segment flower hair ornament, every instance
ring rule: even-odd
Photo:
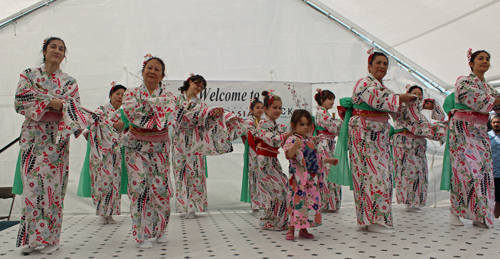
[[[114,92],[113,91],[116,85],[116,83],[117,82],[113,81],[111,83],[112,88],[111,86],[110,94]]]
[[[146,54],[144,57],[143,68],[144,68],[146,64],[149,59],[153,58],[152,54]]]
[[[272,105],[272,104],[274,100],[275,94],[274,95],[275,90],[271,89],[269,89],[268,92],[269,99],[268,102],[268,106]]]
[[[190,73],[190,75],[186,80],[188,83],[190,80],[194,75],[194,73]]]
[[[375,51],[375,50],[376,49],[372,48],[368,50],[367,53],[369,55],[368,59],[368,63],[370,63],[372,61]]]
[[[322,97],[322,91],[323,93],[322,89],[318,88],[317,87],[316,91],[320,98]]]
[[[467,57],[469,62],[471,62],[472,50],[472,48],[469,48],[467,52]]]
[[[47,37],[43,40],[43,45],[44,47],[46,43],[50,38],[54,38],[51,36]]]

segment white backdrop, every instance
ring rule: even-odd
[[[318,84],[330,89],[337,94],[337,98],[349,96],[357,79],[366,76],[367,45],[344,28],[333,22],[298,0],[263,0],[245,1],[223,0],[145,0],[141,1],[119,0],[67,0],[57,2],[19,20],[15,24],[0,29],[0,119],[3,126],[0,138],[0,146],[4,146],[19,135],[23,117],[15,113],[13,106],[14,96],[20,72],[27,67],[34,67],[41,63],[41,50],[43,39],[50,35],[62,37],[68,48],[67,58],[61,68],[78,80],[82,105],[92,110],[106,102],[111,81],[116,81],[128,87],[136,87],[142,82],[140,71],[144,55],[148,53],[161,57],[166,63],[166,82],[173,93],[178,93],[177,89],[190,73],[202,74],[207,80],[212,92],[220,85],[232,90],[240,88],[246,89],[275,87],[285,100],[289,100],[287,85],[291,81],[297,90],[309,85],[309,98]],[[234,153],[209,159],[209,207],[239,206],[239,193],[241,184],[242,148],[236,144]],[[70,182],[65,207],[66,213],[92,213],[93,207],[90,200],[76,197],[76,187],[85,151],[85,142],[81,139],[72,139],[70,150]],[[17,156],[19,149],[17,145],[0,155],[1,171],[0,186],[11,186]],[[414,78],[392,60],[386,83],[393,90],[402,92],[406,83],[415,82]],[[347,190],[345,204],[352,204]],[[436,92],[430,92],[433,97],[441,98]],[[282,158],[282,163],[285,169],[288,162]],[[244,103],[242,107],[248,107],[249,103]],[[6,209],[2,205],[0,214]],[[15,211],[19,213],[18,202]],[[287,107],[294,107],[292,102]]]

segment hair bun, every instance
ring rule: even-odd
[[[269,94],[269,92],[265,90],[262,92],[263,97],[264,96],[268,96]]]

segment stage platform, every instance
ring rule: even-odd
[[[150,249],[138,249],[133,245],[131,233],[131,220],[129,215],[116,216],[117,225],[99,225],[97,216],[91,215],[65,215],[64,219],[60,250],[50,255],[42,255],[37,250],[27,257],[22,255],[19,248],[14,247],[18,229],[17,225],[0,232],[0,258],[64,258],[68,259],[87,258],[262,258],[485,258],[500,258],[500,221],[495,219],[495,228],[488,229],[472,226],[472,222],[464,219],[465,227],[450,226],[447,207],[425,208],[418,212],[407,212],[404,206],[393,205],[396,234],[379,234],[367,232],[365,228],[357,226],[354,206],[344,206],[338,213],[323,213],[323,226],[309,230],[316,237],[311,240],[296,237],[295,241],[285,241],[285,232],[262,230],[259,226],[259,214],[243,208],[211,210],[207,213],[199,213],[195,219],[184,219],[173,213],[167,231],[169,242],[165,244],[158,244],[152,239],[154,247]]]

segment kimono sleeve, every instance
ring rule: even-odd
[[[336,135],[339,133],[342,125],[342,120],[332,118],[326,114],[326,111],[322,110],[318,111],[316,121],[316,123],[320,126],[324,128],[329,132]]]
[[[48,110],[47,106],[54,97],[45,91],[41,89],[37,89],[33,83],[30,78],[31,69],[26,69],[21,73],[15,96],[15,108],[16,112],[32,120],[39,121]]]
[[[362,80],[358,81],[355,87],[355,95],[363,101],[372,107],[379,110],[390,112],[395,112],[399,110],[400,104],[399,99],[399,95],[393,93],[388,89],[381,90],[374,86],[373,82],[369,82],[366,78]]]
[[[488,113],[493,109],[493,104],[495,101],[495,96],[488,94],[477,86],[474,81],[467,77],[463,76],[457,79],[455,93],[455,101],[462,104],[466,105],[474,111]]]
[[[284,143],[286,139],[285,140],[285,135],[283,132],[282,134],[280,130],[272,130],[272,128],[276,126],[270,121],[263,119],[262,118],[257,129],[256,130],[256,137],[260,139],[270,146],[275,147],[281,147]]]

